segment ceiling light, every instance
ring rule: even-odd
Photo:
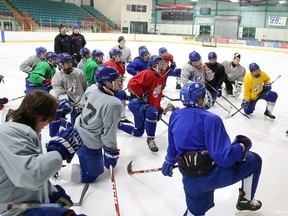
[[[282,4],[286,4],[288,2],[285,0],[280,0],[279,3]]]
[[[232,2],[239,2],[241,0],[229,0]]]

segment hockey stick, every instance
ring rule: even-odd
[[[120,216],[120,211],[118,198],[116,184],[114,170],[112,165],[110,165],[110,172],[111,176],[112,188],[114,197],[114,201],[116,213],[117,216]]]
[[[164,94],[162,94],[162,95],[171,101],[180,101],[180,98],[177,98],[173,99]]]
[[[162,118],[160,120],[165,124],[168,126],[169,126],[169,123],[167,122]]]
[[[215,101],[216,105],[217,104],[226,111],[230,114],[231,113],[231,109],[230,111],[224,107],[224,106],[219,103],[220,102]]]
[[[87,190],[88,192],[89,187],[89,183],[86,183],[82,190],[82,191],[79,202],[75,203],[73,203],[73,206],[81,206],[85,195],[86,195]]]
[[[232,117],[242,110],[244,108],[242,105],[241,109],[237,110],[236,112],[231,115],[231,117]],[[282,76],[280,74],[275,80],[270,83],[270,85],[271,85]],[[255,97],[257,98],[258,97],[260,93]]]
[[[9,101],[14,101],[15,100],[20,99],[26,96],[27,95],[22,95],[24,96],[20,96],[12,99]]]
[[[127,171],[129,175],[137,174],[142,173],[148,173],[162,171],[162,167],[160,168],[154,168],[145,170],[141,170],[133,171],[132,168],[132,162],[134,161],[132,161],[128,164],[127,169]],[[178,165],[174,165],[173,168],[179,167],[178,166]]]
[[[239,112],[243,115],[249,119],[250,119],[250,117],[244,113],[242,112],[241,111],[242,107],[239,109],[231,102],[225,97],[221,94],[221,97],[226,100],[229,104],[237,110],[237,112]],[[216,92],[217,92],[217,90],[207,82],[205,82],[210,88]]]

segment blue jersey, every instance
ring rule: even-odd
[[[140,58],[135,58],[134,60],[127,65],[126,69],[128,73],[134,76],[140,72],[147,69],[148,67],[148,62],[147,62]]]
[[[174,111],[171,115],[168,130],[168,136],[169,146],[168,146],[166,159],[172,162],[176,162],[177,158],[187,151],[191,151],[191,150],[200,152],[206,150],[207,150],[211,158],[215,161],[218,166],[224,167],[228,167],[232,165],[242,157],[242,147],[237,143],[231,146],[231,141],[227,133],[223,123],[220,117],[201,108],[196,108],[187,107]]]

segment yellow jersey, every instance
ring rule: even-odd
[[[250,101],[253,100],[257,99],[260,93],[262,92],[264,84],[270,84],[270,78],[265,72],[260,70],[260,75],[261,76],[257,77],[252,76],[252,73],[247,73],[244,78],[244,100]]]

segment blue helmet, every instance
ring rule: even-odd
[[[199,105],[197,104],[200,97],[204,99],[205,97],[206,91],[205,87],[202,83],[198,82],[191,82],[186,84],[185,84],[180,91],[180,99],[184,106],[195,106]]]
[[[47,52],[45,56],[45,57],[47,60],[50,59],[56,59],[57,58],[57,54],[53,52]]]
[[[139,50],[139,56],[143,57],[145,54],[149,54],[149,52],[146,48],[142,48],[144,49]]]
[[[46,53],[47,52],[46,48],[42,47],[39,47],[35,49],[36,53],[36,55],[40,55],[42,53]]]
[[[253,62],[254,63],[249,64],[249,68],[250,72],[252,72],[261,68],[259,66],[257,63]]]
[[[113,56],[120,55],[118,54],[122,55],[122,51],[120,49],[116,48],[117,49],[111,49],[109,52],[110,59],[113,59]]]
[[[104,53],[100,50],[95,49],[95,50],[92,51],[92,56],[95,57],[104,56]]]
[[[149,58],[148,63],[148,67],[150,68],[154,67],[152,66],[154,65],[161,61],[164,61],[163,57],[157,55],[153,55]]]
[[[148,50],[146,46],[142,45],[144,46],[139,46],[138,51],[138,52],[142,49],[147,49]]]
[[[217,54],[215,52],[210,52],[208,55],[208,59],[211,60],[209,59],[213,59],[217,58]]]
[[[160,49],[159,47],[159,55],[161,53],[168,52],[166,48],[165,47],[161,47]]]
[[[88,48],[84,47],[82,48],[81,48],[79,53],[80,53],[81,56],[84,56],[90,53],[90,50]]]
[[[97,68],[94,73],[94,80],[98,87],[101,88],[105,85],[105,82],[111,82],[115,80],[120,76],[118,71],[114,68],[109,66],[101,66]]]
[[[72,28],[73,31],[75,28],[81,29],[79,28],[81,27],[77,24],[74,24]]]
[[[60,53],[59,55],[58,53],[57,60],[58,65],[59,63],[63,63],[62,64],[66,62],[71,61],[73,60],[71,55],[70,55],[67,53]]]
[[[195,62],[200,60],[201,58],[200,54],[198,52],[194,51],[190,53],[189,54],[189,59],[191,62]]]

